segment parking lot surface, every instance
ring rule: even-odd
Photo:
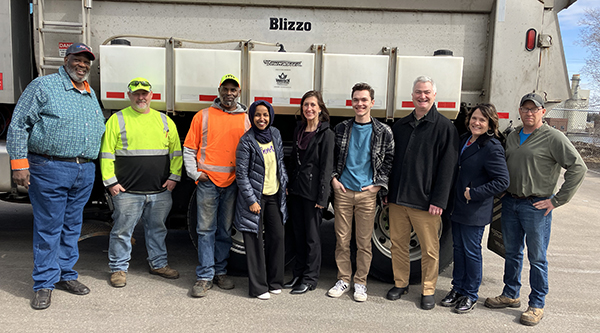
[[[170,230],[167,240],[170,266],[179,270],[181,277],[175,281],[148,274],[143,234],[138,228],[126,287],[117,289],[110,286],[107,259],[108,236],[94,237],[80,242],[80,258],[75,268],[79,271],[81,281],[92,290],[87,296],[76,296],[60,290],[53,291],[51,308],[40,311],[31,310],[29,303],[32,293],[32,224],[31,207],[25,204],[0,203],[0,332],[163,332],[264,332],[268,331],[289,332],[402,332],[532,332],[600,332],[600,175],[589,171],[585,182],[572,201],[554,211],[551,240],[548,252],[550,292],[546,299],[545,318],[535,328],[519,325],[520,313],[526,309],[529,290],[527,261],[523,273],[522,308],[493,310],[482,306],[485,298],[499,295],[502,290],[503,259],[485,248],[488,232],[484,236],[484,274],[479,300],[473,313],[458,315],[439,305],[429,312],[419,309],[420,286],[411,285],[409,294],[396,301],[387,301],[384,296],[391,285],[372,278],[368,281],[368,300],[364,303],[353,302],[351,292],[338,299],[328,298],[325,293],[336,281],[332,220],[324,222],[322,229],[324,243],[322,274],[317,289],[302,295],[291,295],[286,291],[266,301],[248,297],[248,278],[235,276],[236,289],[226,291],[214,287],[204,299],[190,298],[189,291],[195,280],[196,252],[186,231]],[[436,298],[439,303],[451,287],[451,266],[440,273]],[[292,273],[286,270],[286,281]]]

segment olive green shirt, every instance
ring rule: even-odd
[[[549,197],[555,194],[551,201],[554,206],[558,207],[569,202],[583,181],[587,170],[586,166],[580,155],[567,137],[561,132],[545,124],[534,130],[521,146],[519,134],[523,126],[518,127],[508,135],[506,143],[506,156],[510,179],[510,184],[507,191],[512,194],[524,197],[530,196]],[[564,182],[557,193],[558,179],[562,168],[566,169],[564,176]]]

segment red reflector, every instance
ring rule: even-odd
[[[160,100],[161,98],[161,94],[159,93],[153,93],[152,101],[153,100]]]
[[[107,92],[106,94],[106,98],[120,99],[124,99],[125,97],[125,93],[123,92]]]
[[[346,100],[346,106],[352,106],[352,101],[350,100]]]
[[[271,97],[255,97],[255,101],[262,100],[264,100],[270,103],[272,103],[273,98]]]
[[[215,95],[199,95],[199,101],[212,101],[216,98],[218,97]]]
[[[509,112],[498,112],[498,117],[501,119],[509,119]]]
[[[403,108],[412,108],[414,107],[414,103],[411,101],[402,101],[402,104],[401,104]]]
[[[455,108],[456,104],[455,102],[438,102],[437,108]]]
[[[301,101],[301,98],[290,98],[290,104],[300,105]]]
[[[531,28],[526,33],[526,50],[531,51],[532,51],[535,49],[536,43],[536,39],[537,33],[535,29]]]

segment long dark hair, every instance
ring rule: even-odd
[[[306,124],[307,120],[303,113],[303,105],[306,99],[310,97],[314,97],[317,99],[317,103],[322,112],[319,115],[319,119],[321,122],[330,121],[329,112],[323,100],[322,95],[319,91],[314,90],[310,90],[304,94],[301,100],[299,113],[300,111],[301,118],[304,124]]]
[[[499,118],[495,106],[492,104],[483,103],[477,105],[469,111],[466,117],[465,122],[466,127],[470,132],[469,126],[470,120],[475,110],[479,109],[483,116],[487,118],[488,122],[489,129],[488,131],[488,135],[493,135],[498,138],[500,138],[498,130],[499,126]]]

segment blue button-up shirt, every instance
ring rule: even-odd
[[[7,135],[7,149],[11,160],[26,159],[29,152],[67,158],[80,157],[90,159],[98,158],[102,135],[105,129],[105,119],[93,89],[90,86],[90,92],[77,90],[63,67],[60,67],[58,73],[36,78],[27,87],[20,98],[15,108]]]

